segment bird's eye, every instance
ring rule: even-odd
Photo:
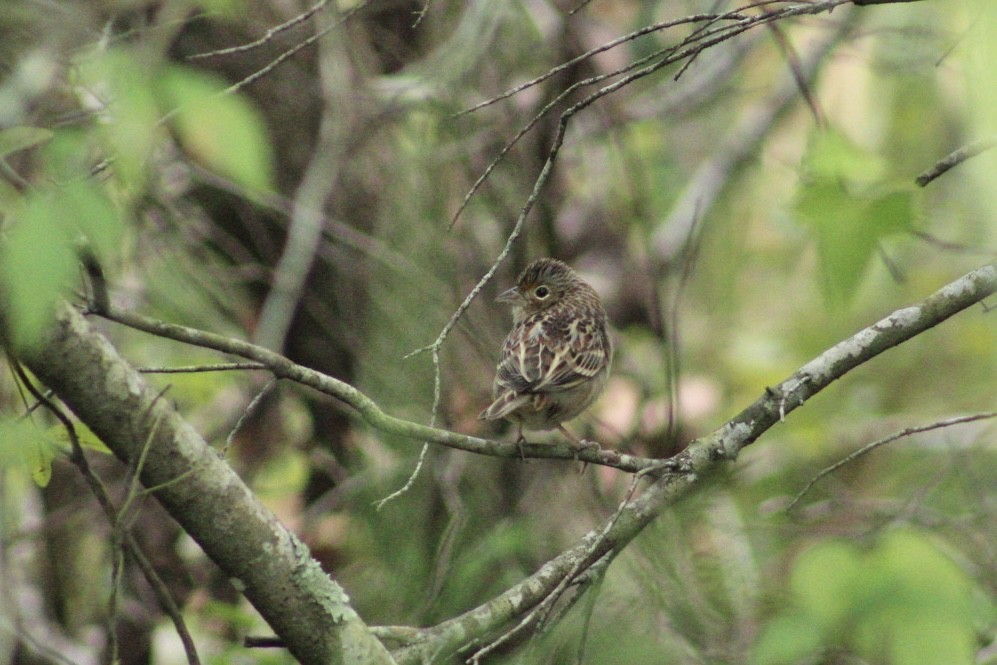
[[[544,286],[540,286],[535,289],[534,293],[537,298],[541,300],[546,298],[550,295],[550,291],[548,287]]]

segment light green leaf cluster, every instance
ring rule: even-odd
[[[875,254],[882,238],[911,229],[914,213],[914,196],[911,184],[890,184],[882,160],[848,141],[843,135],[833,132],[819,132],[810,144],[804,163],[805,175],[795,201],[795,209],[798,219],[812,229],[817,242],[822,290],[828,302],[834,305],[845,305],[851,300]]]
[[[767,624],[758,641],[752,662],[758,665],[772,665],[797,662],[821,651],[841,650],[855,654],[866,662],[912,665],[948,664],[972,664],[975,652],[974,619],[981,609],[974,604],[971,581],[965,573],[923,534],[912,530],[899,530],[885,535],[869,548],[844,540],[825,540],[802,553],[795,562],[789,584],[790,602]]]
[[[76,253],[80,244],[86,245],[99,255],[107,255],[117,247],[121,228],[118,212],[99,183],[80,172],[81,155],[86,153],[87,138],[83,133],[67,131],[54,136],[40,151],[46,174],[61,180],[45,183],[21,197],[6,211],[8,218],[0,244],[0,284],[8,310],[9,333],[16,347],[24,350],[34,344],[51,321],[54,303],[70,289],[78,272]]]
[[[79,276],[78,255],[81,244],[105,263],[119,254],[124,229],[123,218],[149,192],[156,152],[166,138],[167,122],[190,159],[245,188],[250,195],[271,190],[272,174],[271,153],[263,121],[243,97],[228,93],[224,83],[187,67],[162,63],[137,48],[125,47],[98,52],[78,62],[71,81],[83,107],[94,110],[94,121],[85,127],[50,130],[26,125],[0,130],[0,158],[29,148],[39,151],[39,169],[21,191],[0,178],[0,214],[4,223],[0,240],[0,290],[9,314],[10,337],[19,350],[29,349],[50,323],[54,303],[68,293]]]

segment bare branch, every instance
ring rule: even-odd
[[[263,36],[258,39],[248,43],[232,47],[219,49],[187,56],[186,60],[195,60],[244,52],[262,46],[279,34],[306,21],[329,4],[330,0],[321,0],[307,10],[290,19],[284,23],[267,30]]]
[[[752,20],[736,11],[722,14],[701,14],[689,16],[678,19],[652,24],[612,40],[566,61],[552,68],[543,74],[480,103],[455,114],[454,118],[472,113],[510,97],[551,78],[563,71],[575,65],[596,55],[610,50],[621,44],[634,40],[642,36],[681,25],[706,21],[713,22],[726,20],[737,21],[743,21]],[[619,72],[614,72],[611,76]]]
[[[73,423],[62,409],[36,388],[19,363],[11,357],[11,364],[20,384],[57,419],[65,430],[71,445],[70,461],[77,467],[118,537],[116,539],[120,548],[126,550],[139,567],[154,593],[161,607],[170,618],[179,637],[190,665],[199,665],[200,661],[195,645],[181,613],[167,586],[146,557],[134,535],[121,521],[121,512],[115,508],[103,484],[90,466]],[[114,622],[117,587],[116,583],[111,595],[110,620]],[[112,626],[109,631],[110,643],[113,652],[116,648],[116,632]],[[121,561],[119,554],[114,554],[115,567],[120,574]]]
[[[997,137],[988,137],[969,144],[956,150],[919,175],[915,180],[916,184],[923,187],[953,168],[969,159],[997,146]]]
[[[54,326],[21,361],[91,428],[116,456],[130,466],[145,456],[139,472],[142,483],[215,562],[222,568],[287,645],[292,654],[305,665],[345,662],[344,644],[348,643],[355,661],[388,665],[394,661],[350,606],[348,596],[311,557],[308,548],[261,505],[229,465],[178,415],[170,401],[157,399],[157,393],[76,310],[65,303],[58,307]],[[0,316],[0,330],[7,324]]]
[[[235,436],[249,416],[253,414],[261,401],[272,389],[277,383],[277,379],[272,379],[255,395],[246,407],[227,436],[222,452],[223,458],[227,455]]]
[[[140,373],[155,374],[169,374],[194,373],[224,371],[245,370],[266,370],[266,366],[260,363],[252,363],[244,362],[242,363],[225,363],[171,367],[139,367],[135,369]]]
[[[952,418],[924,425],[910,427],[868,444],[853,452],[837,462],[823,469],[807,483],[786,508],[786,512],[792,511],[795,507],[817,482],[846,465],[859,458],[864,456],[877,448],[901,438],[915,434],[975,421],[997,417],[997,411]]]
[[[363,0],[345,12],[335,21],[281,54],[264,67],[227,88],[224,93],[233,93],[251,84],[266,75],[301,50],[316,42],[327,34],[341,25],[357,12],[365,8],[372,0]]]
[[[853,4],[857,6],[879,5],[884,4],[897,4],[902,3],[917,2],[922,0],[853,0]]]

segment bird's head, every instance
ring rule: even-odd
[[[528,316],[548,308],[561,300],[580,285],[580,280],[569,266],[558,260],[549,258],[541,258],[531,263],[520,275],[515,286],[499,295],[496,300],[508,304],[512,307],[514,321],[518,322]]]

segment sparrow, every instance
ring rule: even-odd
[[[519,426],[518,443],[524,442],[523,429],[536,430],[558,429],[580,449],[594,444],[580,440],[563,427],[562,423],[574,418],[591,405],[605,388],[611,365],[612,345],[607,329],[607,317],[598,294],[565,263],[551,258],[541,258],[531,263],[520,275],[515,286],[498,296],[497,302],[512,305],[513,327],[504,342],[501,358],[496,368],[493,390],[493,401],[478,417],[484,420],[506,419]]]

